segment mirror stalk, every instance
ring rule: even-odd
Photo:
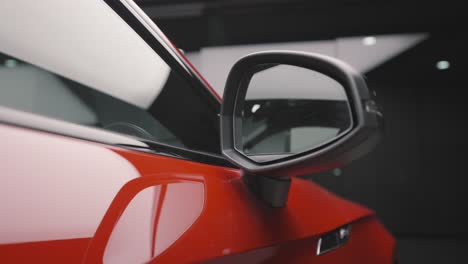
[[[264,202],[268,205],[272,207],[279,208],[285,206],[287,202],[289,191],[291,183],[291,178],[287,177],[273,177],[275,178],[259,175],[254,175],[246,173],[243,177],[243,180],[249,190],[258,198]]]

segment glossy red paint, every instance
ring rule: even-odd
[[[238,171],[224,168],[131,151],[115,149],[115,151],[124,157],[137,167],[143,176],[124,186],[117,196],[103,220],[91,244],[86,261],[94,262],[102,260],[105,253],[107,242],[112,233],[112,229],[119,221],[123,205],[127,206],[132,198],[149,186],[179,184],[186,182],[202,183],[205,190],[205,198],[202,212],[191,223],[184,234],[158,254],[148,255],[144,261],[151,261],[155,263],[200,262],[215,258],[220,258],[274,245],[294,251],[288,244],[298,239],[309,239],[307,256],[311,259],[316,258],[315,253],[317,236],[340,226],[373,215],[370,211],[333,195],[307,180],[293,179],[291,193],[287,207],[274,209],[266,206],[251,195],[242,182]],[[392,249],[391,236],[379,236],[385,241],[389,241],[387,247],[381,248],[382,258],[391,259]],[[186,192],[181,192],[176,197],[195,207],[200,201],[196,199],[186,199]],[[147,248],[154,242],[144,239],[138,248]],[[174,219],[179,218],[183,212],[173,212]],[[157,229],[170,229],[173,225],[158,226]],[[369,243],[374,243],[375,237],[368,234]],[[161,222],[154,221],[154,225],[161,225]]]
[[[319,263],[340,263],[345,259],[350,263],[384,263],[391,258],[395,241],[376,220],[371,211],[331,194],[310,181],[293,178],[289,199],[286,208],[271,208],[256,199],[243,185],[239,170],[113,147],[106,145],[31,130],[0,125],[0,134],[9,144],[0,152],[2,161],[10,166],[4,168],[3,197],[0,201],[2,237],[0,252],[1,263],[69,263],[80,258],[86,263],[133,263],[140,262],[163,263],[186,263],[212,261],[216,263],[236,263],[240,261],[251,263],[269,262],[276,263],[302,263],[311,259]],[[348,223],[353,223],[351,238],[345,246],[322,256],[315,256],[317,241],[320,235]],[[28,225],[23,221],[5,223],[12,212],[11,220],[20,215],[27,217]],[[15,191],[28,190],[27,195],[4,194],[8,188]],[[18,165],[20,155],[28,162],[27,166]],[[54,207],[57,203],[64,206],[59,211]]]
[[[334,251],[318,256],[312,253],[316,247],[318,237],[314,236],[303,239],[291,241],[245,252],[224,257],[204,262],[206,264],[263,263],[300,263],[331,264],[354,263],[359,264],[363,263],[376,264],[392,264],[390,249],[394,246],[391,237],[374,217],[369,217],[353,223],[350,240],[346,244]]]
[[[82,260],[90,239],[94,234],[102,218],[116,194],[125,183],[140,175],[133,165],[119,155],[101,145],[57,135],[0,124],[0,137],[3,143],[0,152],[0,168],[2,179],[0,186],[0,263],[67,263]]]
[[[75,264],[82,263],[83,256],[85,255],[90,239],[91,238],[83,238],[79,239],[54,240],[12,244],[6,244],[0,245],[0,262],[5,264],[14,263],[68,263]]]

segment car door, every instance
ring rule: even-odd
[[[151,218],[158,211],[162,221],[167,221],[166,214],[183,209],[193,220],[203,207],[204,197],[203,181],[199,177],[189,177],[193,162],[202,161],[206,164],[230,166],[224,159],[220,158],[217,113],[219,109],[218,99],[176,59],[171,57],[170,51],[154,38],[157,48],[147,43],[108,5],[101,1],[86,1],[65,4],[60,1],[47,1],[31,4],[25,0],[0,4],[1,22],[0,33],[0,137],[3,143],[0,152],[0,166],[2,183],[0,189],[0,263],[82,263],[90,242],[110,205],[120,191],[134,180],[148,174],[155,175],[151,184],[154,197],[164,196],[171,206],[141,216]],[[151,160],[150,172],[136,160],[129,160],[124,153],[145,153]],[[190,224],[183,221],[178,225],[172,222],[170,237],[175,240]],[[125,241],[131,241],[132,236],[124,235]],[[183,176],[176,170],[183,166]],[[158,238],[161,244],[170,243]],[[150,204],[156,208],[156,200]]]
[[[369,210],[334,196],[311,182],[293,178],[292,185],[287,208],[271,208],[256,198],[244,185],[239,170],[220,155],[218,116],[220,101],[170,43],[131,1],[79,1],[72,3],[55,0],[37,2],[13,1],[0,3],[0,88],[0,167],[2,183],[0,187],[0,262],[5,263],[97,263],[190,263],[197,262],[226,263],[301,262],[315,260],[319,263],[333,263],[348,258],[365,259],[370,263],[384,263],[388,247],[382,246],[387,236]],[[361,219],[367,219],[353,225],[353,233],[362,234],[337,253],[318,256],[315,252],[320,236]],[[381,240],[369,245],[369,236],[380,233]],[[370,256],[362,248],[363,243],[377,253]]]

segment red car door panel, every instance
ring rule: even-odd
[[[0,136],[3,142],[0,152],[0,170],[2,174],[2,183],[0,187],[0,258],[3,262],[29,262],[33,260],[38,262],[55,260],[63,262],[65,257],[69,263],[73,261],[79,262],[86,249],[89,238],[93,236],[103,216],[116,194],[124,184],[134,178],[139,177],[139,173],[132,164],[121,156],[101,145],[75,139],[0,124]]]
[[[389,235],[372,236],[369,232],[384,229],[370,226],[379,225],[369,210],[337,197],[311,182],[293,178],[288,205],[284,208],[270,208],[254,197],[243,185],[239,170],[137,151],[6,125],[0,125],[0,134],[6,143],[1,152],[3,181],[0,203],[1,216],[0,259],[5,263],[11,262],[54,263],[89,262],[135,263],[140,262],[171,263],[233,261],[241,260],[254,263],[270,260],[280,261],[295,255],[289,260],[296,262],[314,258],[318,236],[345,224],[358,221],[352,228],[353,234],[362,232],[362,236],[352,235],[347,245],[343,249],[320,257],[332,258],[354,248],[369,244],[373,237],[379,237],[379,243],[388,243],[375,252],[376,256],[391,255],[393,241]],[[358,245],[357,239],[370,241]],[[28,163],[19,164],[22,159]]]

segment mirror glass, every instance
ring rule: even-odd
[[[247,90],[241,89],[237,103],[235,111],[237,117],[234,124],[236,136],[235,143],[236,149],[251,159],[258,162],[267,162],[314,149],[328,143],[349,131],[352,126],[352,118],[348,99],[344,88],[339,82],[324,74],[309,69],[291,65],[281,64],[263,64],[256,67],[253,74],[247,76],[243,85],[247,85]]]

